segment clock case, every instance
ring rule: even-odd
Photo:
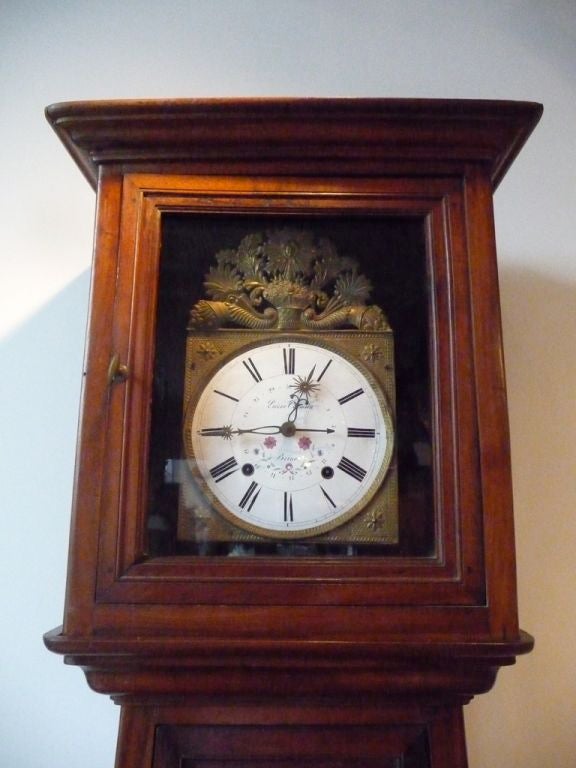
[[[541,116],[541,105],[515,102],[400,100],[279,100],[243,100],[96,102],[57,104],[47,109],[48,119],[97,194],[96,235],[64,623],[44,637],[48,647],[83,669],[90,685],[122,705],[117,767],[265,763],[273,758],[280,765],[466,766],[461,705],[492,686],[498,669],[532,648],[532,639],[518,627],[508,429],[492,204],[492,193]],[[147,528],[148,470],[158,288],[163,222],[173,215],[214,217],[292,217],[321,222],[325,218],[417,223],[423,234],[427,304],[432,493],[426,520],[431,531],[426,547],[408,546],[376,557],[232,558],[185,556],[149,552]]]

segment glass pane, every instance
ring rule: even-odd
[[[434,551],[429,368],[429,304],[424,227],[422,219],[372,216],[295,217],[177,213],[164,215],[160,264],[150,450],[148,535],[151,555],[246,556],[284,556],[431,555]]]

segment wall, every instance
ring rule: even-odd
[[[545,117],[495,196],[511,420],[518,551],[519,597],[522,625],[537,636],[536,652],[501,673],[495,690],[472,703],[467,712],[471,768],[535,768],[554,763],[557,768],[572,766],[576,735],[571,717],[576,685],[571,648],[576,631],[574,599],[576,405],[575,401],[576,267],[573,225],[576,203],[574,126],[576,122],[576,6],[572,0],[506,0],[422,2],[415,0],[189,0],[112,2],[9,0],[0,8],[1,226],[0,335],[0,443],[2,626],[0,764],[14,768],[112,765],[117,716],[114,704],[88,690],[80,670],[66,668],[42,647],[41,634],[61,621],[75,434],[90,263],[94,195],[43,119],[43,106],[59,100],[110,98],[259,95],[465,97],[537,100],[545,103]]]

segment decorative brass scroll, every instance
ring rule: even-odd
[[[339,255],[331,241],[321,238],[315,239],[309,231],[285,228],[261,234],[252,234],[244,237],[237,249],[222,250],[216,256],[216,264],[205,276],[204,288],[209,298],[197,301],[190,313],[189,330],[212,330],[233,325],[256,330],[327,330],[349,327],[373,331],[389,330],[387,319],[379,306],[365,304],[372,290],[371,282],[359,272],[354,260]]]

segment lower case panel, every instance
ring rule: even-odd
[[[353,727],[331,726],[285,726],[265,727],[261,726],[207,727],[159,726],[156,731],[153,768],[384,768],[429,768],[427,729],[424,725],[390,727],[386,726]]]
[[[360,704],[355,717],[353,707],[333,708],[328,705],[323,712],[317,711],[313,723],[282,723],[277,711],[265,713],[258,724],[253,723],[253,717],[246,712],[244,716],[232,715],[236,723],[200,724],[198,711],[184,705],[176,707],[125,705],[123,709],[116,768],[467,768],[462,712],[461,706],[433,707],[427,712],[398,704],[392,709],[368,706],[367,710]],[[217,719],[230,720],[230,714],[216,707],[213,711]],[[357,724],[367,716],[371,723]],[[316,722],[325,719],[332,722]]]

